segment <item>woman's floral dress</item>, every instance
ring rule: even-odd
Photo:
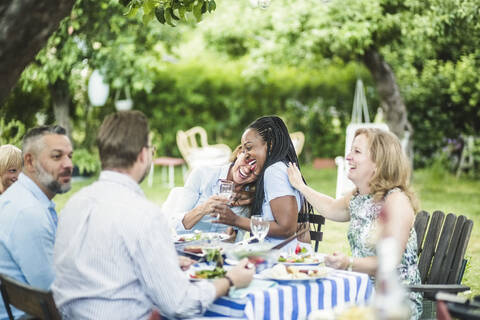
[[[376,256],[376,251],[375,246],[378,233],[376,225],[382,207],[382,203],[375,203],[372,195],[361,195],[357,193],[352,198],[349,203],[350,219],[350,223],[347,235],[353,257],[361,257]],[[414,228],[411,228],[410,235],[401,262],[397,268],[402,283],[407,284],[421,284],[420,274],[418,269],[417,242],[417,237]],[[409,292],[411,314],[411,319],[418,319],[422,312],[422,297],[421,293]],[[393,192],[402,192],[397,188],[388,191],[387,196]]]

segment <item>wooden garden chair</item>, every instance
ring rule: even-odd
[[[440,291],[456,294],[470,289],[469,287],[461,284],[466,264],[465,254],[473,226],[473,221],[462,215],[458,216],[451,213],[446,215],[441,211],[434,211],[430,220],[429,212],[422,211],[417,214],[414,225],[417,235],[417,239],[419,259],[418,263],[422,284],[409,286],[409,289],[414,292],[422,292],[427,300],[434,301],[436,293]]]
[[[198,166],[207,165],[222,165],[228,163],[228,161],[232,152],[229,146],[225,144],[215,144],[211,145],[208,143],[207,134],[204,128],[199,126],[197,126],[185,131],[181,130],[177,131],[176,141],[181,154],[190,169]]]
[[[314,248],[315,252],[318,252],[319,243],[323,240],[323,231],[321,231],[321,226],[325,224],[325,219],[322,215],[316,214],[309,214],[310,231],[310,235],[311,241],[314,241]]]
[[[0,277],[0,287],[5,307],[10,320],[14,320],[14,319],[10,305],[11,305],[20,310],[33,317],[27,317],[24,319],[60,320],[62,320],[54,301],[53,296],[51,291],[41,290],[20,282],[7,276],[2,274]]]
[[[290,137],[294,146],[295,151],[297,156],[299,156],[301,153],[302,152],[305,140],[304,132],[298,131],[290,134]]]

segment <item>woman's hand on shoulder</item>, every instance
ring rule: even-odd
[[[298,190],[300,188],[305,185],[300,171],[296,165],[297,164],[289,162],[287,170],[289,180],[292,186]]]

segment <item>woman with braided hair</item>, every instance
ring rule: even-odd
[[[298,159],[287,128],[282,119],[276,116],[264,116],[251,123],[242,135],[241,142],[242,151],[245,156],[245,161],[249,163],[253,172],[257,177],[255,184],[255,196],[252,204],[251,215],[261,215],[270,222],[269,232],[264,241],[268,242],[277,243],[295,233],[299,227],[299,223],[307,221],[308,213],[312,212],[312,208],[301,194],[293,188],[288,179],[287,168],[287,162],[295,163],[298,167]],[[219,216],[218,222],[238,227],[250,231],[250,218],[232,215],[228,213]],[[286,248],[295,248],[299,241],[294,240]],[[310,246],[308,233],[303,246]]]

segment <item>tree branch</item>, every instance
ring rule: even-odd
[[[58,27],[60,21],[70,13],[76,0],[3,0],[0,5],[0,104],[4,101],[18,80],[22,72],[29,63],[32,62],[36,55],[45,45],[49,37]]]
[[[390,66],[384,59],[382,55],[375,49],[369,49],[363,57],[363,60],[373,77],[381,102],[381,106],[385,113],[387,122],[390,128],[399,138],[403,138],[405,130],[413,132],[413,129],[407,118],[407,110],[396,81],[395,75]]]

